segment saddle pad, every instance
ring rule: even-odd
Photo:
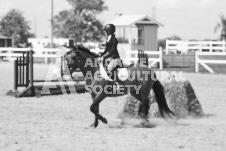
[[[127,68],[120,68],[116,69],[118,70],[118,76],[119,80],[124,81],[128,79],[129,75],[129,70],[128,72]]]
[[[103,78],[108,81],[113,81],[107,74],[106,70],[105,70],[102,62],[99,64],[100,68],[100,73]]]

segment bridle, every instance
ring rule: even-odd
[[[75,69],[74,70],[72,66],[68,64],[68,55],[70,55],[70,53],[74,52],[76,54],[75,57],[75,58],[78,62],[79,64],[81,61],[78,56],[77,53],[78,55],[78,51],[72,50],[71,50],[69,51],[64,55],[63,59],[62,59],[64,63],[66,63],[67,66],[69,70],[71,77],[72,78],[73,78],[72,74]]]

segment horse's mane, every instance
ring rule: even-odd
[[[77,48],[82,51],[87,53],[95,58],[99,57],[98,56],[97,54],[92,52],[87,48],[80,46],[77,47]]]

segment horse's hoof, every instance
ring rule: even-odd
[[[150,128],[156,127],[156,125],[152,124],[147,120],[145,120],[141,123],[141,127]]]
[[[106,118],[102,118],[101,121],[106,124],[107,124],[107,119]]]
[[[149,123],[149,122],[148,118],[146,118],[143,120],[147,123]]]
[[[98,123],[93,123],[93,124],[89,126],[95,128],[98,126]]]
[[[139,113],[138,115],[140,119],[147,119],[147,116],[143,113]]]

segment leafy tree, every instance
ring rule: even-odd
[[[28,20],[27,22],[21,11],[16,9],[11,9],[6,15],[1,18],[0,23],[0,34],[4,36],[11,37],[12,37],[14,42],[13,45],[15,46],[19,46],[20,43],[26,43],[28,38],[33,37],[35,37],[35,35],[31,33],[30,32],[30,28]]]
[[[54,18],[54,36],[59,37],[69,38],[73,38],[77,41],[81,42],[88,41],[99,41],[101,40],[104,33],[103,32],[103,26],[101,21],[96,18],[96,15],[101,13],[102,11],[107,10],[107,8],[104,4],[103,0],[67,0],[72,6],[72,10],[66,10],[62,11],[57,15]]]
[[[171,35],[173,36],[167,37],[167,38],[158,40],[158,47],[162,47],[164,50],[166,47],[166,41],[167,39],[170,40],[182,40],[179,36],[175,35]]]
[[[220,19],[220,22],[216,24],[218,25],[215,26],[215,31],[214,29],[215,33],[219,30],[220,30],[220,34],[221,40],[226,40],[226,19],[224,15],[222,14],[219,15]]]
[[[171,40],[180,40],[178,41],[182,40],[179,36],[175,35],[173,35],[169,37],[166,39]]]
[[[161,39],[159,40],[158,41],[158,48],[161,47],[163,48],[161,49],[165,49],[166,47],[166,39]]]

